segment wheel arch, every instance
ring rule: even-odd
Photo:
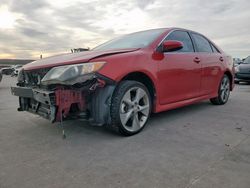
[[[154,82],[151,78],[150,76],[143,72],[137,71],[136,72],[132,72],[127,74],[128,75],[123,76],[121,80],[120,81],[120,82],[126,80],[130,80],[137,81],[145,85],[145,86],[148,90],[149,91],[152,102],[153,107],[155,107],[156,101],[156,96],[157,96],[156,92],[156,88]],[[153,109],[154,111],[154,108]]]
[[[233,81],[233,76],[231,72],[227,70],[228,71],[225,71],[224,75],[227,75],[229,77],[230,81],[230,89],[232,92],[233,87],[234,79]]]

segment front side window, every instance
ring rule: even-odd
[[[193,33],[191,34],[193,38],[195,43],[196,43],[196,45],[198,52],[204,52],[211,53],[213,52],[209,42],[207,39],[202,36],[198,34]]]
[[[193,44],[192,43],[191,39],[189,35],[186,31],[173,31],[173,32],[169,34],[165,40],[174,40],[179,41],[183,43],[183,48],[175,51],[176,52],[194,52]]]

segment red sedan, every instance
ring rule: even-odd
[[[167,28],[143,31],[130,34],[111,40],[89,51],[60,55],[35,61],[24,66],[18,77],[18,83],[16,87],[12,87],[12,93],[19,97],[20,104],[19,111],[28,111],[42,116],[54,122],[75,118],[85,119],[96,125],[108,125],[124,135],[134,135],[142,130],[150,116],[151,112],[155,113],[176,108],[204,100],[210,99],[213,104],[222,105],[226,103],[233,88],[234,78],[232,58],[224,53],[221,49],[203,35],[196,32],[177,28]]]

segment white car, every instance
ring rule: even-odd
[[[12,76],[17,76],[19,72],[22,68],[22,65],[16,65],[12,67],[14,68],[13,69]]]

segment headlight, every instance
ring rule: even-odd
[[[101,68],[102,68],[105,63],[106,62],[101,61],[99,62],[95,62],[79,64],[63,66],[55,67],[50,70],[43,78],[41,81],[43,85],[60,83],[62,84],[65,82],[76,79],[84,75],[89,75],[87,74],[92,73],[97,71]]]

